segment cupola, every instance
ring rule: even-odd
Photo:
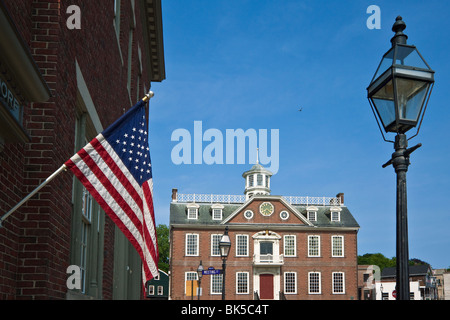
[[[257,158],[257,163],[248,171],[244,172],[242,175],[246,182],[246,185],[244,193],[247,200],[254,196],[259,194],[264,195],[270,195],[270,180],[273,173],[266,169],[261,165],[260,166],[259,162]]]

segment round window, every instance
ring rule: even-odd
[[[251,219],[253,216],[253,212],[250,210],[246,210],[244,213],[244,217],[247,219]]]
[[[281,219],[283,220],[287,220],[289,217],[289,213],[286,211],[281,211],[280,214]]]

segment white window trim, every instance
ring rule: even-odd
[[[307,214],[307,219],[312,222],[316,222],[317,220],[317,211],[308,211]]]
[[[221,281],[223,278],[223,274],[214,274],[210,276],[210,294],[213,295],[218,295],[222,294],[222,288],[223,290],[222,284],[223,284],[222,280],[220,285],[221,287],[221,288],[220,292],[214,291],[213,289],[214,280],[218,280],[215,278],[220,278]]]
[[[193,233],[187,233],[185,236],[185,256],[199,256],[199,234]],[[195,236],[196,238],[196,250],[195,248],[196,253],[194,254],[188,254],[188,236]]]
[[[308,294],[313,295],[317,294],[321,294],[321,272],[314,271],[312,272],[308,272]],[[310,275],[312,274],[314,273],[318,274],[318,284],[319,292],[311,292],[311,280]]]
[[[218,245],[217,244],[218,252],[217,254],[214,254],[214,238],[216,235],[219,239],[219,243],[222,236],[222,234],[211,234],[211,246],[210,255],[213,256],[220,256],[220,250]]]
[[[236,294],[238,295],[242,295],[249,294],[249,272],[245,271],[238,271],[240,272],[236,272]],[[245,274],[246,276],[246,283],[247,291],[245,292],[238,292],[238,274]]]
[[[283,242],[283,251],[284,257],[297,257],[297,239],[296,235],[284,235]],[[292,255],[287,255],[286,250],[286,238],[289,237],[294,237],[294,254]]]
[[[309,235],[308,238],[308,253],[308,257],[321,257],[321,237],[318,235]],[[310,239],[314,237],[317,237],[318,239],[318,254],[316,255],[311,255],[310,246]]]
[[[185,292],[184,294],[186,295],[188,291],[187,288],[188,275],[193,275],[193,278],[195,279],[192,279],[193,281],[198,280],[198,275],[196,271],[189,271],[185,272]],[[191,290],[191,288],[188,289]],[[189,281],[191,281],[190,279]]]
[[[190,220],[197,220],[198,218],[199,205],[194,203],[191,203],[186,206],[187,210],[187,219]],[[191,216],[190,214],[190,210],[196,210],[193,212],[195,212],[194,216]]]
[[[288,295],[293,294],[291,295],[297,294],[297,272],[293,271],[287,271],[285,272],[284,273],[284,292],[286,295],[290,294]],[[290,274],[294,274],[294,285],[295,291],[293,292],[287,292],[286,283],[287,285],[286,277],[288,273]]]
[[[235,249],[236,255],[236,257],[248,257],[249,255],[249,236],[245,234],[236,234],[236,239],[235,237],[236,245]],[[246,238],[246,253],[245,255],[241,254],[237,254],[239,253],[238,244],[239,246],[238,240],[239,236],[240,238],[241,236],[245,238]]]
[[[338,294],[336,295],[344,294],[346,293],[345,278],[345,273],[343,272],[332,272],[332,294]],[[335,292],[335,280],[334,275],[336,274],[342,274],[342,287],[343,291],[341,292]]]
[[[344,242],[344,236],[340,235],[332,235],[331,238],[331,249],[332,257],[344,257],[345,255],[345,254],[344,247],[345,249]],[[335,253],[333,239],[335,238],[341,238],[342,248],[342,254],[340,255],[336,255]]]

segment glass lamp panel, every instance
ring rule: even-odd
[[[393,65],[394,48],[391,48],[384,56],[378,68],[372,81],[372,82],[380,76],[388,69]]]
[[[380,118],[386,131],[388,131],[387,127],[392,126],[396,119],[395,109],[394,94],[394,90],[392,80],[391,80],[378,90],[372,97],[373,104],[374,104]]]
[[[426,63],[420,55],[415,47],[405,46],[399,45],[398,44],[397,49],[395,56],[395,64],[413,67],[416,68],[429,69],[429,68]]]
[[[428,90],[430,84],[424,81],[416,80],[405,78],[395,78],[396,86],[398,103],[399,113],[399,119],[417,122],[419,118]]]

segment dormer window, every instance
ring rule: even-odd
[[[340,216],[340,211],[343,209],[336,207],[334,207],[329,210],[331,211],[330,218],[332,222],[339,222],[341,221]]]
[[[223,210],[224,206],[220,204],[215,204],[211,206],[212,221],[213,220],[222,220],[223,218]]]
[[[311,206],[306,208],[307,212],[307,219],[312,222],[316,222],[317,220],[317,216],[318,208],[314,206]]]
[[[317,212],[315,211],[308,211],[307,215],[307,219],[310,221],[314,222],[317,221]]]
[[[187,218],[193,220],[197,220],[198,218],[198,213],[199,205],[195,204],[196,203],[192,203],[187,205]]]

